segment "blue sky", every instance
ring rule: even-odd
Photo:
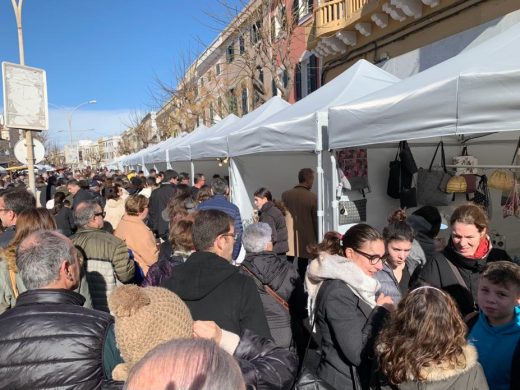
[[[25,0],[23,4],[22,20],[24,35],[26,65],[45,69],[47,74],[48,96],[50,104],[50,136],[62,144],[68,140],[66,119],[70,108],[91,99],[97,100],[97,104],[84,106],[73,114],[74,139],[97,138],[102,135],[117,134],[124,130],[132,112],[148,112],[156,104],[153,91],[159,90],[155,82],[158,78],[174,86],[176,64],[189,53],[198,54],[204,48],[201,43],[207,45],[217,36],[216,24],[203,11],[226,15],[218,0]],[[0,0],[0,61],[19,62],[17,33],[14,14],[10,0]],[[3,106],[3,96],[0,88],[0,106]]]

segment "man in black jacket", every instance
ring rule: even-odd
[[[164,220],[162,213],[166,207],[170,199],[174,197],[176,190],[176,186],[178,177],[178,173],[173,170],[166,170],[163,177],[160,187],[159,187],[152,191],[149,200],[149,206],[148,225],[155,235],[164,239],[167,241],[169,221]]]
[[[19,295],[16,306],[0,316],[0,389],[41,389],[46,388],[89,389],[100,389],[103,382],[110,380],[112,369],[122,361],[121,357],[115,343],[112,317],[106,313],[82,307],[85,298],[73,291],[79,285],[81,264],[78,259],[76,250],[71,241],[60,233],[55,231],[37,231],[22,241],[17,252],[17,265],[23,281],[28,290]]]
[[[188,306],[194,320],[211,320],[224,329],[237,334],[242,334],[246,328],[261,336],[270,339],[271,337],[261,300],[253,280],[249,277],[240,273],[238,268],[230,264],[236,235],[233,219],[225,212],[211,209],[199,211],[195,218],[193,228],[193,243],[197,251],[190,256],[185,263],[176,267],[172,277],[162,285],[178,295]]]

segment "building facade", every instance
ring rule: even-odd
[[[456,55],[496,24],[499,19],[520,8],[520,2],[516,0],[333,0],[320,2],[315,9],[315,18],[309,40],[309,49],[322,60],[322,77],[325,82],[330,80],[361,59],[367,60],[400,77],[404,78],[428,68]]]

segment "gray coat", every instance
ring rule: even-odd
[[[392,270],[386,262],[383,265],[383,269],[377,272],[374,277],[380,282],[381,286],[380,292],[384,293],[385,296],[390,296],[396,306],[402,298],[402,296],[399,284]],[[411,278],[416,268],[420,264],[407,257],[405,268],[406,267]]]

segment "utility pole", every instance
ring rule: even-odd
[[[25,130],[25,139],[27,151],[27,163],[29,175],[29,187],[33,194],[36,194],[34,167],[35,160],[34,159],[34,153],[33,136],[31,130]],[[18,35],[19,53],[20,61],[20,65],[25,66],[24,51],[23,35],[22,24],[22,10],[23,0],[11,0],[15,15],[16,19]]]

